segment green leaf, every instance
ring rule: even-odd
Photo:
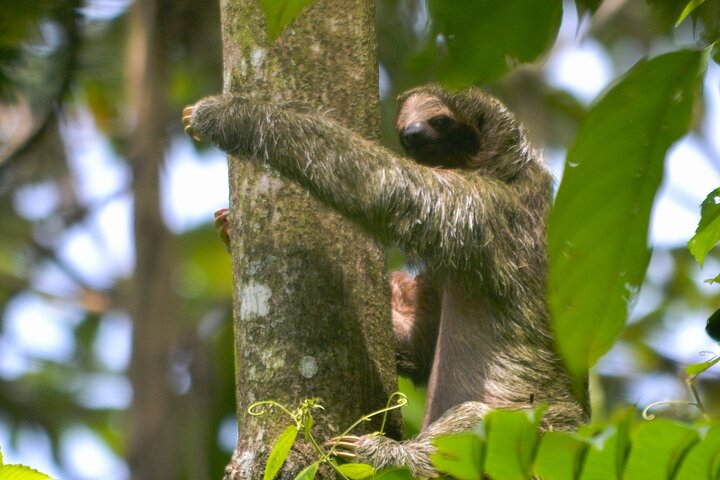
[[[717,460],[720,456],[720,425],[717,424],[711,427],[706,427],[701,430],[701,434],[702,440],[691,448],[685,456],[674,480],[715,480],[717,471],[712,468],[718,463]]]
[[[583,437],[590,443],[590,447],[585,456],[585,460],[580,480],[618,480],[622,478],[621,474],[624,468],[630,441],[629,436],[634,414],[634,409],[629,408],[622,413],[622,417],[616,420],[614,424],[597,431],[591,428],[583,427],[579,429],[578,434]]]
[[[2,450],[0,447],[0,466],[4,465],[3,464],[3,457]]]
[[[374,477],[373,476],[373,480],[415,480],[409,470],[402,468],[395,469],[390,469],[384,470]]]
[[[533,61],[553,44],[558,31],[562,14],[562,0],[556,0],[476,0],[469,2],[450,2],[446,0],[430,0],[428,4],[433,30],[428,47],[420,56],[432,63],[442,82],[454,86],[486,82],[505,73],[517,63]]]
[[[692,107],[701,83],[701,74],[706,65],[706,52],[681,50],[638,63],[591,109],[568,153],[565,171],[549,221],[548,243],[550,256],[548,295],[557,344],[570,370],[576,379],[582,378],[589,367],[608,350],[624,326],[629,305],[642,284],[649,258],[647,239],[649,217],[655,194],[661,182],[666,151],[690,126]]]
[[[303,424],[303,428],[304,438],[308,441],[311,434],[311,431],[314,425],[314,419],[310,413],[309,411],[305,416]]]
[[[698,442],[699,438],[698,432],[688,426],[662,419],[641,423],[632,438],[632,445],[624,474],[624,478],[636,480],[655,480],[672,479],[679,462],[688,449]]]
[[[617,428],[613,426],[609,426],[598,435],[591,444],[590,448],[587,453],[582,471],[581,480],[619,480],[615,461],[617,457],[616,453],[618,445],[618,433]]]
[[[720,342],[720,309],[718,309],[708,318],[705,329],[707,334],[714,340],[717,342]]]
[[[585,450],[589,447],[589,443],[582,438],[572,433],[553,431],[548,431],[542,435],[536,456],[533,469],[534,473],[545,480],[574,480],[578,477]]]
[[[26,466],[18,465],[2,465],[0,468],[0,480],[52,480],[52,477],[46,475]]]
[[[695,234],[688,243],[688,247],[691,253],[701,266],[707,254],[720,240],[720,188],[717,188],[708,194],[708,195],[701,205],[701,219],[696,230]]]
[[[691,0],[686,6],[676,22],[675,27],[679,26],[683,22],[685,18],[704,2],[706,0]]]
[[[495,480],[523,480],[528,477],[537,441],[538,426],[542,415],[540,411],[510,411],[496,410],[488,413],[484,423],[487,433],[487,451],[485,459],[485,472]]]
[[[294,19],[298,17],[302,10],[315,0],[260,0],[260,6],[264,13],[266,18],[266,27],[269,39],[273,41],[280,35],[287,25],[291,23]]]
[[[685,371],[688,376],[696,376],[702,373],[710,368],[716,364],[720,361],[720,356],[716,356],[711,359],[707,361],[693,364],[689,365],[685,368]]]
[[[264,473],[263,480],[272,480],[280,469],[285,461],[296,438],[299,430],[295,425],[290,425],[281,433],[271,451],[268,458]]]
[[[296,476],[294,480],[313,480],[317,472],[320,462],[321,461],[316,461],[304,469]]]
[[[375,474],[375,469],[371,465],[359,463],[348,463],[346,464],[338,465],[337,467],[339,471],[349,478],[354,480],[358,480],[366,478],[371,476]]]
[[[484,449],[483,437],[475,432],[465,432],[455,435],[433,439],[433,445],[438,449],[431,456],[432,463],[437,470],[460,480],[474,480],[482,478],[483,472],[482,466]]]

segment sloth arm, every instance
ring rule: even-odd
[[[514,282],[516,268],[506,240],[517,236],[514,225],[524,224],[514,219],[527,213],[519,187],[473,172],[443,171],[420,165],[407,158],[400,157],[355,133],[326,116],[249,100],[244,97],[221,95],[202,100],[189,109],[186,121],[188,133],[211,141],[230,153],[250,157],[268,164],[282,175],[296,181],[322,201],[358,223],[382,241],[396,244],[411,254],[420,257],[434,269],[477,272],[477,266],[482,264],[482,271],[493,271],[493,278],[484,278],[500,293]]]

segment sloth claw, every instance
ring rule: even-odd
[[[360,438],[352,435],[346,435],[348,436],[336,437],[331,439],[323,444],[327,448],[331,448],[331,454],[336,457],[353,462],[357,462],[359,457],[356,452]]]
[[[357,447],[355,443],[343,441],[339,441],[335,443],[336,447],[342,449],[350,451],[354,451]]]
[[[201,140],[199,136],[195,133],[190,124],[191,124],[192,114],[196,105],[190,105],[183,109],[182,123],[184,128],[184,132],[192,138],[197,141]]]
[[[341,446],[345,446],[353,448],[356,448],[357,444],[361,438],[357,436],[351,435],[344,435],[346,436],[336,437],[332,438],[324,443],[324,446],[331,447],[336,445]]]
[[[340,458],[349,462],[356,463],[357,463],[358,459],[358,457],[356,454],[342,451],[337,451],[337,450],[333,452],[333,456]]]

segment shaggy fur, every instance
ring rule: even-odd
[[[397,273],[392,280],[394,325],[400,370],[418,383],[427,383],[428,401],[422,434],[402,443],[380,436],[342,438],[340,455],[380,467],[403,464],[421,478],[437,476],[429,461],[434,436],[467,430],[476,425],[490,408],[524,409],[543,403],[549,404],[543,428],[572,430],[587,418],[588,408],[573,397],[571,382],[554,347],[545,300],[546,255],[545,225],[551,199],[552,179],[536,151],[529,145],[521,125],[500,101],[476,89],[452,93],[435,85],[413,90],[401,96],[397,125],[401,141],[412,158],[399,157],[327,117],[301,109],[260,103],[236,95],[205,98],[187,111],[185,120],[187,132],[214,142],[226,151],[267,164],[355,222],[382,241],[399,245],[423,271],[417,277]]]

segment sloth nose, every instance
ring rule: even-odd
[[[402,133],[402,140],[405,145],[410,147],[425,144],[432,141],[434,137],[432,129],[427,122],[415,122],[406,126]]]

